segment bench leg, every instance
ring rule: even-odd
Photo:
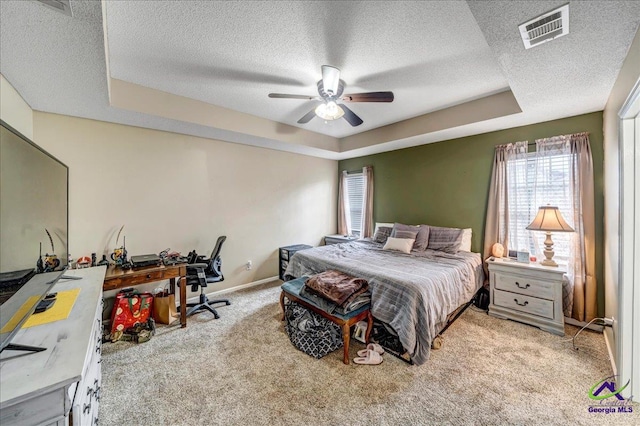
[[[369,310],[367,317],[367,330],[365,336],[365,342],[369,343],[370,335],[372,330],[373,324],[373,317],[370,311]]]
[[[343,363],[347,365],[350,363],[349,356],[350,333],[350,327],[347,323],[343,323],[342,326],[343,341],[344,347]]]
[[[284,301],[285,295],[284,291],[281,291],[280,300],[280,304],[282,311],[282,316],[281,321],[284,321],[285,319],[285,312]]]

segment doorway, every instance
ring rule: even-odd
[[[631,384],[626,390],[624,398],[635,397],[636,402],[640,396],[640,309],[633,309],[640,306],[640,78],[619,112],[620,122],[620,211],[619,250],[620,254],[618,296],[620,316],[618,338],[616,339],[618,359],[616,363],[618,367],[619,383],[625,383],[630,380]]]

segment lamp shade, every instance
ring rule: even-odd
[[[574,232],[574,229],[568,225],[562,216],[557,206],[550,206],[548,205],[539,207],[539,211],[533,221],[527,226],[526,230],[541,231],[568,232]]]

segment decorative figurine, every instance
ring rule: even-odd
[[[36,273],[42,273],[51,272],[55,270],[60,266],[60,261],[55,254],[55,250],[53,240],[49,231],[45,228],[48,237],[51,245],[52,250],[51,254],[45,252],[44,259],[41,253],[42,251],[42,245],[40,241],[39,258],[36,264]]]
[[[122,266],[128,263],[127,257],[126,244],[126,237],[123,236],[123,246],[118,248],[114,249],[110,256],[117,266]],[[120,229],[117,236],[116,241],[116,246],[118,245],[119,237],[124,227],[124,224]]]
[[[42,251],[42,245],[40,241],[39,247],[40,245],[39,252],[39,257],[36,264],[36,273],[43,273],[44,271],[44,264],[41,251]]]
[[[97,264],[97,266],[101,266],[103,265],[107,266],[109,265],[109,261],[107,259],[106,254],[105,256],[103,253],[102,258]]]

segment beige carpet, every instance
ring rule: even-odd
[[[409,365],[388,354],[380,366],[343,365],[341,349],[317,361],[291,346],[280,321],[279,284],[275,282],[228,295],[233,305],[219,309],[221,319],[215,320],[208,312],[189,318],[188,328],[163,327],[151,341],[138,345],[126,342],[103,345],[100,425],[427,425],[432,424],[473,425],[534,424],[538,425],[601,424],[640,425],[639,406],[635,405],[633,414],[596,414],[588,412],[590,386],[612,374],[602,334],[584,331],[577,339],[579,351],[572,350],[570,342],[532,327],[491,317],[480,311],[469,309],[445,334],[445,344],[441,350],[433,351],[428,363],[419,367]],[[364,346],[356,341],[351,348],[352,357]],[[567,336],[575,332],[575,327],[566,326]]]

